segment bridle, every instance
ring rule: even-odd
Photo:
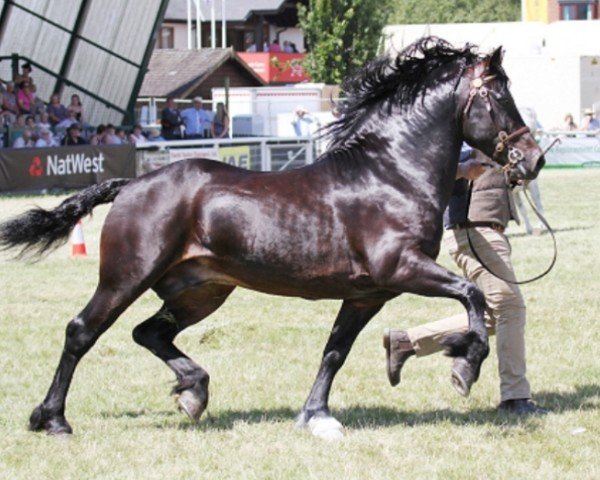
[[[497,77],[494,75],[487,75],[486,64],[479,74],[470,79],[470,89],[468,99],[462,111],[460,124],[462,125],[468,116],[474,100],[478,96],[484,101],[486,109],[489,113],[493,123],[498,129],[494,151],[492,159],[498,163],[499,156],[507,149],[507,163],[500,168],[507,178],[507,183],[510,184],[508,177],[511,171],[516,168],[525,176],[526,171],[522,163],[525,157],[522,151],[514,145],[517,139],[526,133],[530,133],[530,129],[526,126],[521,127],[510,134],[498,127],[490,99],[490,90],[486,85]],[[557,246],[554,232],[543,216],[533,204],[527,194],[526,186],[524,192],[526,199],[550,234],[553,242],[554,250],[553,257],[548,267],[540,274],[526,280],[519,281],[505,278],[491,270],[480,257],[474,247],[468,228],[466,230],[467,238],[471,251],[483,268],[496,277],[510,284],[520,285],[532,282],[541,278],[551,271],[557,261]],[[468,213],[473,185],[470,181],[467,198],[467,208],[465,213],[466,223],[468,223]],[[557,142],[554,142],[541,154],[543,155]],[[474,67],[481,66],[483,62]]]
[[[471,108],[476,97],[479,96],[485,104],[486,109],[489,113],[493,123],[498,129],[498,133],[496,137],[496,143],[492,159],[498,163],[500,155],[507,149],[507,163],[501,167],[504,172],[507,173],[516,168],[525,176],[526,171],[522,164],[525,158],[523,152],[518,148],[514,144],[518,138],[527,133],[530,133],[530,129],[526,126],[521,127],[509,134],[498,126],[490,98],[490,90],[487,85],[496,78],[496,75],[488,75],[485,68],[476,76],[470,79],[470,89],[467,101],[462,111],[461,120],[461,125],[468,116]]]

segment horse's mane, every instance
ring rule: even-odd
[[[390,112],[393,105],[411,105],[426,88],[425,79],[430,72],[459,59],[465,66],[474,62],[478,57],[475,47],[467,43],[463,49],[456,49],[449,43],[437,37],[430,36],[421,38],[404,49],[393,60],[388,56],[376,58],[343,83],[342,89],[346,98],[344,102],[337,106],[341,114],[339,119],[324,128],[323,134],[332,137],[331,147],[339,146],[348,140],[366,118],[369,110],[373,107],[387,105]]]

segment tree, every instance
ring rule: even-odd
[[[521,0],[506,0],[502,2],[494,0],[403,0],[395,3],[394,11],[390,17],[390,22],[394,24],[417,24],[440,23],[462,23],[485,22],[520,21],[520,10]]]
[[[382,36],[382,30],[387,22],[393,0],[309,0],[308,7],[298,4],[300,26],[303,30],[308,49],[308,54],[304,65],[313,81],[339,85],[343,79],[357,68],[362,66],[376,55]]]

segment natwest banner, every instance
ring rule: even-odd
[[[28,191],[59,188],[80,188],[97,183],[110,178],[135,178],[135,147],[130,145],[93,146],[84,145],[82,146],[72,146],[29,149],[0,149],[0,191],[5,192]]]

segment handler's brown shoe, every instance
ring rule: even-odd
[[[414,350],[407,334],[405,331],[388,329],[384,330],[383,343],[386,353],[386,360],[387,374],[389,381],[392,386],[397,386],[400,382],[400,373],[403,366],[407,359],[415,354]]]

